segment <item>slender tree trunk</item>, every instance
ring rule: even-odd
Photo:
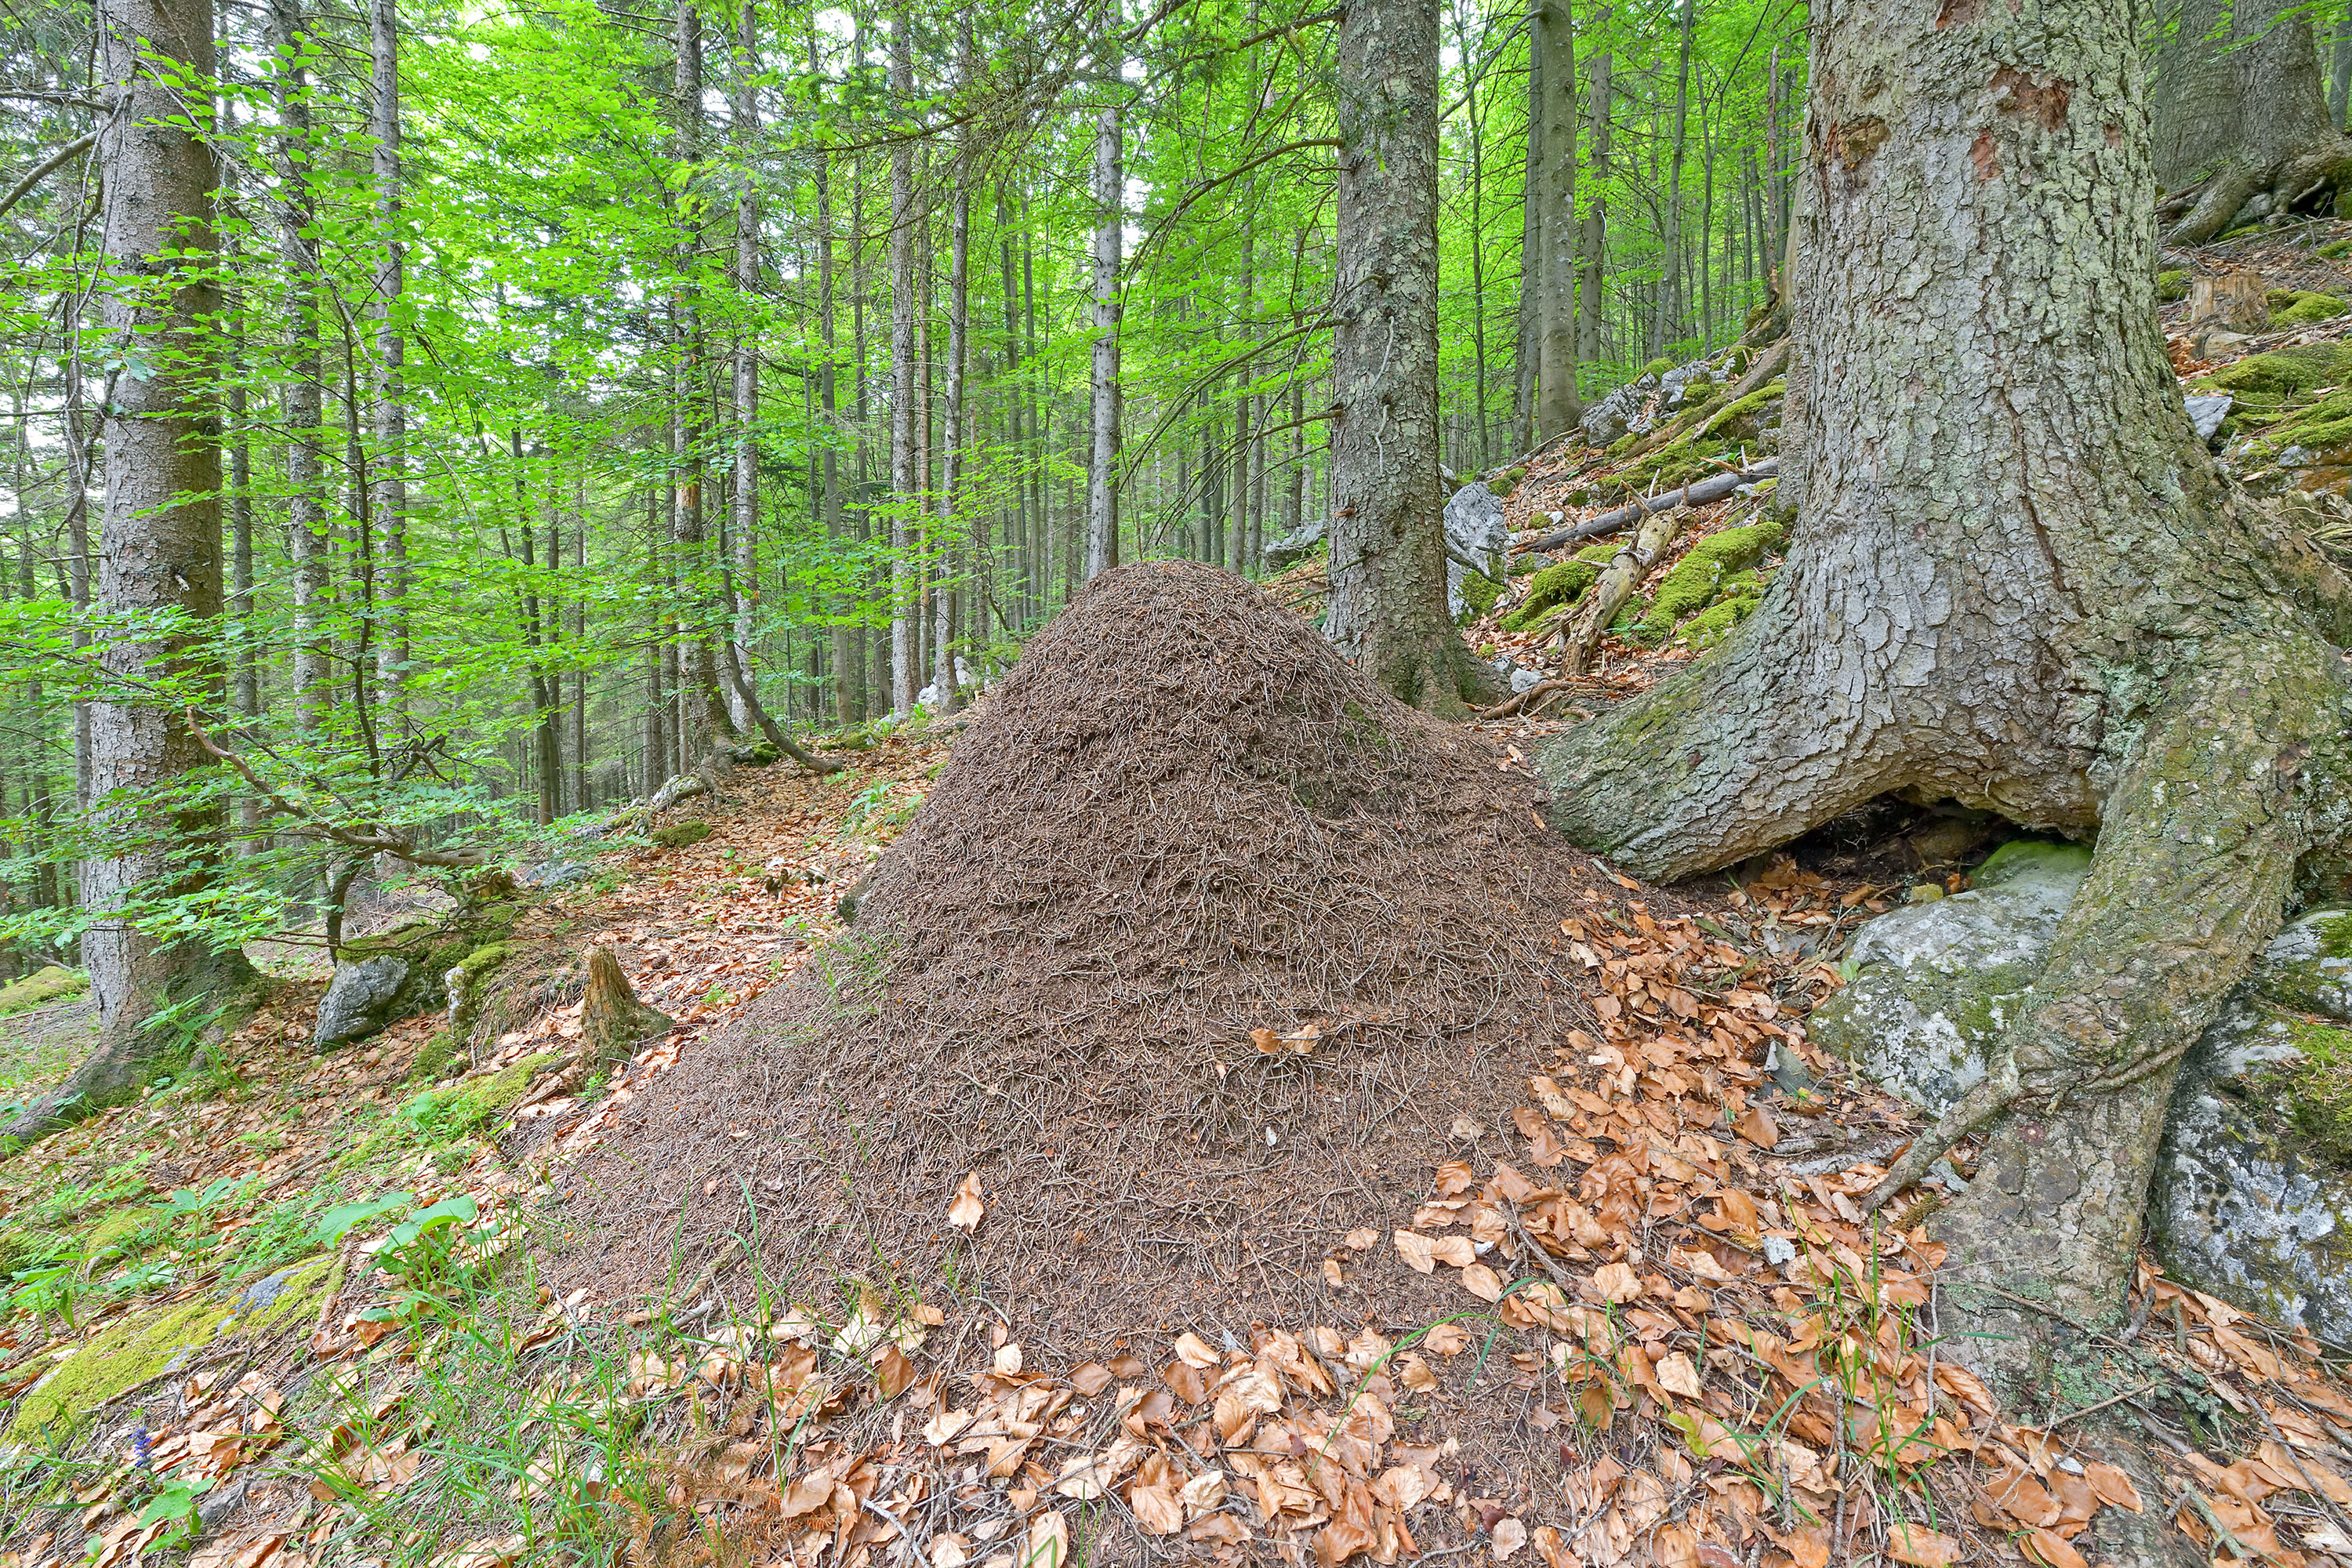
[[[1679,37],[1679,61],[1664,213],[1662,269],[1656,310],[1651,322],[1650,354],[1656,358],[1682,336],[1686,306],[1683,285],[1682,178],[1687,146],[1688,100],[1696,0],[1682,0]]]
[[[1513,444],[1522,451],[1535,447],[1536,405],[1542,320],[1541,297],[1544,248],[1544,203],[1549,174],[1543,142],[1546,104],[1543,78],[1543,48],[1530,47],[1528,72],[1528,119],[1523,180],[1520,273],[1517,318]],[[1542,0],[1531,0],[1531,18],[1542,16]]]
[[[960,705],[955,669],[956,569],[967,531],[959,514],[963,503],[961,479],[965,460],[966,382],[968,354],[970,204],[966,182],[969,164],[953,174],[955,187],[950,200],[950,258],[949,291],[949,331],[942,485],[940,521],[944,540],[943,557],[944,581],[938,592],[933,644],[933,683],[938,713],[952,713]],[[964,72],[968,80],[972,68],[968,33]]]
[[[1603,284],[1606,258],[1606,194],[1610,173],[1613,95],[1612,55],[1604,50],[1591,57],[1588,69],[1589,164],[1580,217],[1578,357],[1585,363],[1599,362],[1604,355]]]
[[[916,251],[920,237],[915,199],[912,144],[904,138],[894,144],[891,154],[891,348],[893,380],[891,402],[892,524],[890,651],[892,708],[899,716],[912,713],[917,694],[919,590],[912,510],[919,508],[924,476],[919,472],[917,457],[920,386],[916,360]],[[902,9],[892,28],[890,79],[893,92],[902,104],[913,95],[911,22]]]
[[[215,244],[212,195],[221,183],[184,88],[214,78],[215,55],[210,6],[202,0],[102,0],[97,20],[106,97],[118,107],[100,130],[106,290],[100,300],[109,356],[138,353],[152,368],[148,375],[111,375],[102,404],[106,468],[95,607],[110,616],[180,611],[202,625],[222,611],[220,429],[212,408],[212,336],[222,303],[211,268]],[[169,1042],[142,1026],[159,1006],[249,977],[241,957],[215,957],[203,942],[164,940],[112,911],[166,879],[189,891],[201,884],[183,852],[223,827],[219,808],[202,804],[166,816],[111,805],[99,812],[100,851],[83,867],[83,902],[98,917],[82,940],[101,1033],[95,1054],[5,1131],[31,1139],[131,1097]],[[181,701],[154,700],[132,683],[190,671],[197,637],[166,639],[146,631],[110,639],[100,668],[114,682],[92,704],[92,798],[167,790],[206,762]]]
[[[2155,194],[2133,15],[2095,0],[2045,0],[2029,35],[1997,6],[1958,19],[1938,0],[1896,0],[1817,21],[1781,497],[1797,517],[1795,539],[1756,613],[1721,649],[1538,752],[1556,824],[1631,869],[1663,879],[1739,860],[1882,794],[1959,801],[2044,830],[2097,838],[2091,873],[1987,1077],[1901,1159],[1878,1197],[1904,1186],[1962,1131],[1986,1132],[1978,1181],[1942,1215],[1942,1342],[2025,1409],[2047,1395],[2053,1373],[2095,1352],[2068,1337],[2119,1322],[2158,1133],[2178,1062],[2280,918],[2298,856],[2342,831],[2331,816],[2346,784],[2352,587],[2297,535],[2235,496],[2186,425],[2154,313]],[[2106,1511],[2078,1549],[2121,1563],[2167,1561],[2163,1509]]]
[[[829,153],[819,143],[814,169],[819,335],[824,355],[817,367],[817,391],[824,442],[820,457],[822,524],[827,540],[838,546],[846,542],[838,475],[837,345],[835,307],[834,234]],[[830,629],[833,722],[838,726],[853,723],[863,715],[862,661],[858,657],[857,628],[847,619],[853,608],[850,595],[836,595],[833,602],[834,623]],[[821,69],[817,30],[813,25],[810,34],[810,66],[813,76]]]
[[[246,390],[241,380],[233,382],[226,400],[230,432],[228,496],[233,558],[233,592],[229,608],[236,622],[234,705],[242,728],[250,735],[262,716],[259,655],[255,620],[252,481]],[[252,854],[262,848],[260,800],[248,793],[238,795],[238,853]]]
[[[1542,56],[1542,226],[1538,294],[1539,313],[1535,442],[1546,443],[1575,427],[1582,416],[1576,379],[1577,352],[1575,312],[1577,288],[1574,163],[1576,154],[1574,47],[1570,0],[1539,0],[1531,47]]]
[[[373,519],[383,547],[385,571],[379,586],[378,706],[383,721],[402,726],[406,719],[405,668],[411,655],[407,600],[410,585],[406,528],[406,413],[404,398],[404,337],[401,324],[404,247],[400,234],[402,199],[397,0],[370,0],[372,58],[373,176],[380,236],[375,285],[377,381],[373,415],[375,442]]]
[[[733,411],[735,426],[732,484],[733,637],[738,665],[751,679],[751,652],[759,593],[758,557],[758,425],[759,370],[756,303],[761,279],[759,207],[753,193],[751,160],[759,117],[756,86],[759,14],[752,0],[744,0],[739,10],[733,76],[732,131],[736,143],[740,188],[735,208],[734,279],[739,314],[733,364]],[[737,716],[737,730],[748,730],[752,721],[740,699],[730,705]]]
[[[318,731],[332,700],[331,629],[329,624],[330,562],[320,435],[322,415],[317,262],[307,236],[311,221],[309,83],[301,55],[303,27],[296,0],[271,0],[272,96],[278,121],[280,261],[287,300],[288,363],[281,398],[287,435],[286,472],[290,579],[293,603],[293,676],[297,728],[308,735]]]
[[[1448,615],[1437,446],[1437,264],[1438,19],[1436,0],[1357,0],[1341,24],[1337,56],[1340,158],[1338,191],[1338,271],[1332,360],[1336,384],[1330,587],[1325,635],[1399,700],[1439,713],[1457,713],[1489,693],[1492,676],[1464,645]]]
[[[1086,576],[1088,580],[1119,563],[1118,474],[1119,442],[1119,334],[1121,306],[1118,277],[1124,217],[1119,70],[1115,58],[1102,73],[1100,87],[1108,100],[1097,112],[1093,159],[1093,193],[1096,213],[1092,256],[1093,336],[1089,407],[1091,440],[1088,471]]]

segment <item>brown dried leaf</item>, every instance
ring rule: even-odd
[[[1473,1263],[1462,1268],[1461,1279],[1465,1289],[1475,1297],[1490,1303],[1500,1300],[1503,1291],[1502,1282],[1493,1269],[1483,1264]]]
[[[1602,1265],[1592,1276],[1592,1283],[1603,1300],[1612,1303],[1621,1304],[1637,1300],[1643,1294],[1643,1288],[1639,1278],[1629,1265],[1620,1261]]]
[[[949,1211],[949,1221],[951,1226],[968,1231],[974,1230],[984,1215],[983,1191],[976,1172],[968,1173],[959,1184]]]

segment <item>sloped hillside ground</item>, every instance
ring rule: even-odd
[[[856,966],[835,900],[914,818],[958,739],[919,732],[855,753],[848,776],[747,775],[660,822],[674,847],[633,841],[588,855],[563,884],[509,901],[488,999],[459,1038],[434,1014],[325,1055],[310,1046],[320,982],[295,978],[225,1047],[142,1100],[0,1166],[0,1564],[652,1562],[965,1564],[1492,1561],[1714,1568],[2082,1561],[2102,1510],[2144,1510],[2173,1520],[2220,1561],[2352,1563],[2352,1408],[2339,1352],[2140,1268],[2132,1320],[2043,1411],[1999,1411],[1937,1345],[1929,1204],[1868,1222],[1856,1207],[1916,1122],[1811,1046],[1802,1023],[1859,922],[1927,887],[1957,891],[1990,844],[1974,825],[1892,810],[1843,824],[1724,879],[1660,891],[1586,861],[1526,984],[1560,998],[1558,1019],[1522,1052],[1463,1053],[1454,1081],[1359,1075],[1327,1122],[1385,1139],[1351,1193],[1291,1193],[1293,1142],[1217,1169],[1250,1203],[1104,1131],[1033,1124],[1002,1073],[921,1088],[960,1118],[936,1172],[880,1143],[898,1108],[846,1085],[831,1113],[793,1112],[833,1183],[867,1160],[893,1183],[814,1193],[763,1148],[774,1115],[746,1046],[771,1040],[810,963]],[[1468,728],[1508,788],[1538,736],[1702,653],[1776,563],[1769,536],[1703,554],[1698,542],[1767,521],[1769,480],[1689,513],[1580,673],[1561,681],[1559,636],[1591,584],[1569,549],[1515,557],[1469,634],[1518,678],[1520,705]],[[1703,434],[1744,370],[1725,355],[1676,409],[1637,396],[1618,451],[1543,454],[1496,483],[1523,539],[1771,453],[1770,396]],[[1224,1009],[1199,1047],[1230,1092],[1196,1131],[1321,1081],[1346,1045],[1323,1020]],[[680,1026],[607,1075],[578,1059],[582,955],[610,945],[638,994]],[[2217,442],[2292,489],[2331,464],[2279,461],[2337,383],[2321,376],[2234,403]],[[2084,1413],[2127,1399],[2163,1437],[2163,1497],[2067,1448]],[[2337,225],[2189,257],[2326,294]],[[2198,392],[2265,353],[2333,346],[2352,321],[2293,321],[2182,370]],[[62,1068],[79,1022],[13,1033],[7,1092],[28,1092]],[[634,1238],[608,1265],[564,1181],[585,1163],[645,1178],[586,1218]],[[703,1108],[687,1143],[651,1106]],[[1311,563],[1278,587],[1312,615]],[[1104,1221],[1034,1223],[1088,1205]]]

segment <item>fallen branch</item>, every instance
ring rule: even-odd
[[[745,678],[731,643],[722,639],[720,659],[731,686],[771,743],[780,752],[813,773],[821,774],[837,771],[847,765],[842,760],[821,757],[798,745],[761,705]]]
[[[1571,689],[1576,683],[1567,679],[1555,677],[1547,679],[1487,708],[1476,710],[1479,720],[1491,720],[1509,716],[1536,703],[1537,700]]]
[[[1681,486],[1678,489],[1640,499],[1590,521],[1517,542],[1513,546],[1513,552],[1545,552],[1618,532],[1644,517],[1689,506],[1706,504],[1731,495],[1742,486],[1778,477],[1779,458],[1774,457],[1759,460],[1745,468],[1718,474]]]
[[[1631,597],[1637,584],[1678,534],[1685,519],[1679,509],[1668,509],[1649,516],[1633,543],[1620,550],[1579,605],[1574,619],[1561,633],[1568,652],[1563,673],[1570,677],[1581,675],[1617,610]]]

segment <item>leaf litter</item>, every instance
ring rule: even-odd
[[[2352,1415],[2335,1352],[2139,1269],[2129,1330],[2099,1337],[2071,1409],[2003,1413],[1935,1341],[1934,1247],[1914,1210],[1871,1226],[1857,1206],[1913,1122],[1804,1041],[1801,1012],[1836,982],[1821,960],[1874,900],[1780,861],[1723,900],[1677,903],[1587,862],[1512,914],[1480,1008],[1462,1013],[1461,961],[1413,993],[1412,946],[1391,947],[1386,1007],[1355,1008],[1328,983],[1205,1011],[1150,1005],[1161,990],[1221,996],[1192,965],[1234,926],[1205,877],[1234,873],[1234,843],[1175,820],[1204,845],[1181,941],[1115,898],[1079,908],[1061,956],[1108,922],[1125,942],[1117,963],[1017,974],[993,1016],[940,1001],[991,977],[954,940],[1054,901],[1008,858],[947,868],[911,835],[908,889],[869,906],[905,942],[845,985],[802,976],[834,897],[868,858],[836,802],[793,785],[744,791],[696,855],[635,858],[630,885],[540,921],[542,942],[614,941],[646,999],[688,1022],[593,1094],[510,1124],[454,1173],[402,1155],[415,1209],[467,1197],[466,1243],[484,1258],[535,1252],[552,1281],[593,1252],[577,1202],[542,1209],[570,1173],[600,1159],[673,1157],[651,1103],[693,1102],[712,1123],[653,1205],[666,1225],[749,1187],[767,1226],[836,1224],[823,1252],[747,1227],[663,1279],[538,1287],[504,1331],[544,1426],[571,1431],[604,1347],[633,1441],[612,1455],[551,1439],[508,1489],[528,1521],[566,1501],[613,1521],[627,1560],[984,1565],[1160,1558],[1405,1563],[1437,1554],[1558,1565],[2077,1563],[2101,1510],[2161,1512],[2220,1562],[2352,1563]],[[156,1487],[249,1488],[192,1560],[211,1568],[377,1560],[457,1447],[428,1412],[430,1369],[464,1322],[402,1309],[388,1214],[358,1223],[341,1247],[352,1273],[313,1324],[142,1390],[89,1439],[68,1502],[0,1525],[0,1563],[135,1563],[166,1549]],[[84,1179],[143,1150],[167,1184],[280,1180],[352,1145],[366,1123],[339,1115],[266,1152],[234,1141],[274,1095],[384,1108],[425,1023],[319,1062],[306,1047],[308,993],[283,996],[226,1052],[251,1099],[194,1107],[151,1099],[69,1134],[42,1156],[48,1180]],[[834,1078],[830,1124],[899,1157],[845,1161],[856,1199],[831,1213],[805,1188],[769,1189],[766,1106],[747,1095],[746,1039],[784,1037],[801,1060],[754,1056],[766,1084],[843,1068],[803,1032],[813,994],[861,1005],[866,1079]],[[1024,1029],[1051,1037],[1054,1081],[1132,1119],[1150,1093],[1085,1073],[1192,1075],[1154,1151],[1066,1110],[1027,1115],[1014,1100]],[[2161,1499],[2070,1441],[2070,1417],[2109,1397],[2132,1401],[2165,1446]],[[942,1108],[992,1123],[908,1161],[880,1110],[946,1059],[982,1081]],[[497,1508],[408,1531],[403,1560],[503,1568],[547,1547]],[[0,1333],[13,1399],[125,1310],[108,1306],[68,1328],[17,1316]],[[1094,1196],[1093,1224],[1189,1229],[1121,1279],[1058,1193]],[[1100,804],[1099,757],[1121,733],[1098,713],[1072,726],[1055,784]],[[1465,745],[1469,805],[1525,805],[1525,778]],[[567,1040],[562,1003],[494,1043],[480,1073]],[[886,1023],[919,1006],[971,1038],[885,1076],[918,1034]],[[1300,1085],[1233,1082],[1247,1070],[1370,1083],[1317,1123]],[[891,816],[921,800],[937,751],[892,746]],[[1085,1038],[1108,974],[1135,1047]],[[947,959],[940,984],[892,987],[892,953]],[[1497,857],[1570,850],[1465,835],[1486,888]],[[1023,795],[1032,853],[1068,797]],[[826,882],[740,875],[790,851]],[[230,1240],[260,1216],[242,1197],[215,1222]],[[1392,1016],[1402,994],[1422,1019],[1471,1024],[1415,1033]],[[37,1184],[11,1171],[9,1214],[28,1212]],[[1817,1081],[1786,1093],[1768,1068],[1786,1060]],[[1352,689],[1388,735],[1423,735]],[[1098,895],[1112,856],[1074,862]],[[958,756],[987,760],[990,714]],[[1349,1142],[1368,1106],[1391,1134]],[[973,898],[974,918],[941,924],[952,896]],[[1425,907],[1379,883],[1399,919]]]

